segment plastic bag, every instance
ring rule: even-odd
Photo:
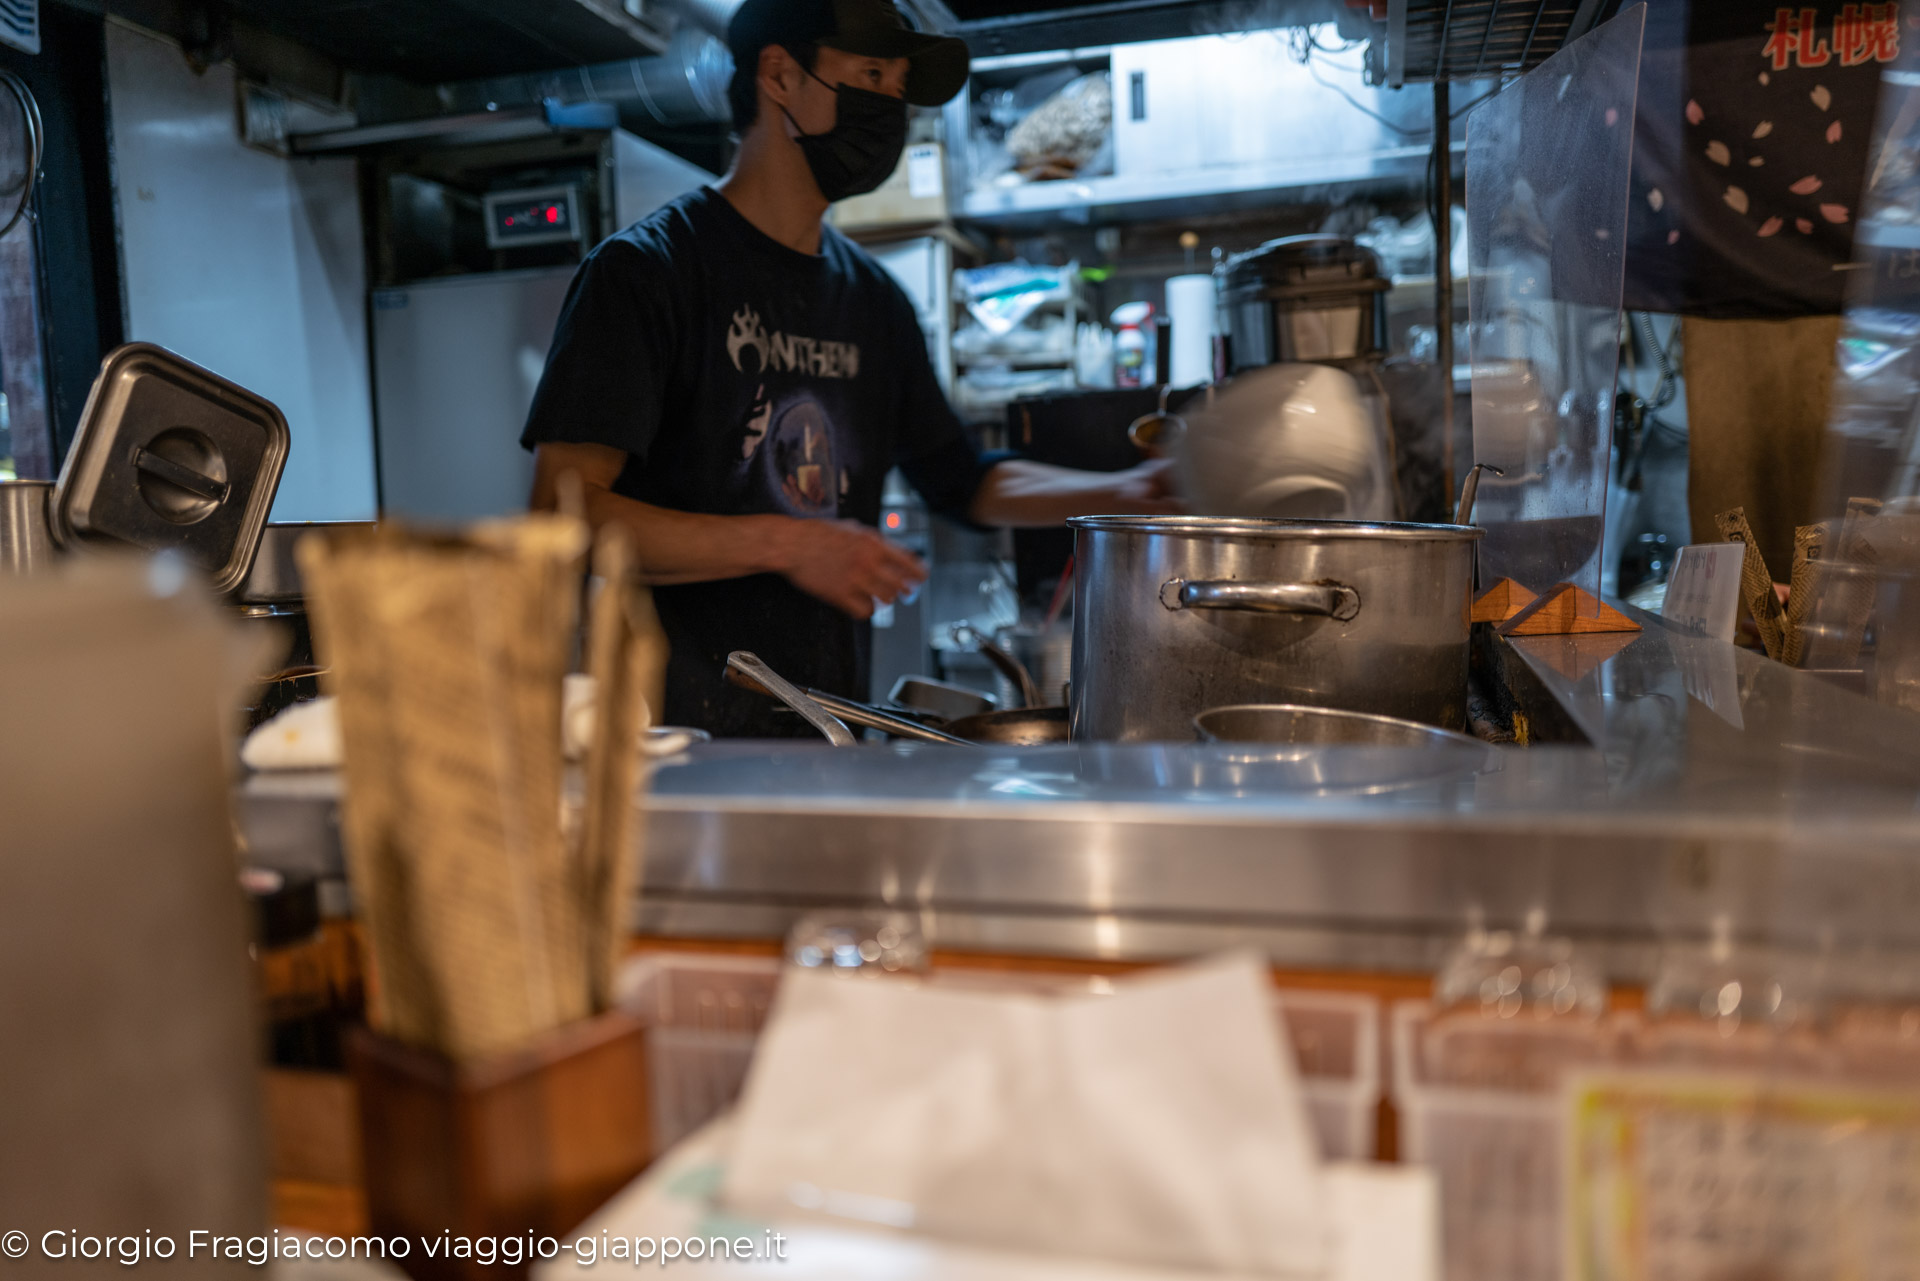
[[[1058,268],[1035,266],[1019,260],[955,272],[955,286],[974,319],[995,338],[1007,334],[1041,306],[1049,301],[1066,301],[1072,297],[1073,281],[1078,272],[1077,263]]]

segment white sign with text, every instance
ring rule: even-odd
[[[1736,542],[1691,545],[1680,549],[1661,612],[1665,619],[1689,631],[1729,643],[1734,639],[1739,601],[1739,589],[1745,546]]]

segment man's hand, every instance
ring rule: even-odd
[[[1178,497],[1172,459],[1159,458],[1145,461],[1128,470],[1113,474],[1112,514],[1183,514],[1186,509]]]
[[[974,498],[969,514],[979,524],[1015,527],[1039,527],[1059,524],[1076,515],[1178,515],[1186,510],[1174,492],[1175,473],[1170,459],[1151,459],[1124,471],[1103,473],[1080,471],[1019,459],[1001,462],[987,474]]]
[[[779,570],[792,584],[858,619],[870,619],[876,601],[890,604],[927,579],[927,569],[919,558],[885,538],[874,529],[854,520],[795,520],[787,527]]]
[[[833,521],[762,514],[729,516],[677,511],[633,500],[612,491],[628,460],[623,452],[596,445],[541,444],[537,456],[533,506],[537,511],[557,508],[564,475],[577,475],[583,488],[587,517],[596,527],[615,520],[633,531],[645,581],[656,586],[728,579],[762,573],[778,573],[803,590],[859,619],[871,618],[876,600],[891,603],[927,577],[927,570],[917,557],[884,539],[875,529],[854,521]]]

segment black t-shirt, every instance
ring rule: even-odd
[[[572,283],[522,441],[606,444],[629,454],[615,491],[652,505],[694,513],[855,519],[877,526],[884,476],[896,464],[937,513],[964,514],[986,467],[938,387],[912,305],[883,267],[832,228],[824,228],[819,255],[797,253],[761,233],[716,191],[706,188],[678,199],[595,248]],[[789,736],[814,732],[767,699],[723,682],[726,654],[749,649],[795,684],[865,698],[871,629],[773,574],[756,576],[655,588],[656,605],[672,647],[663,720],[731,736]]]

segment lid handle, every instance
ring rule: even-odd
[[[134,464],[137,469],[210,501],[220,503],[225,501],[230,491],[228,483],[210,477],[145,448],[140,448],[135,451]]]

